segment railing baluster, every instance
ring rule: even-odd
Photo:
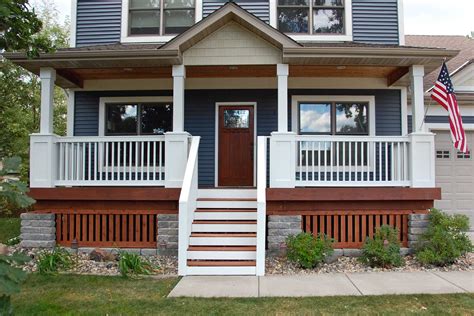
[[[316,159],[315,154],[316,156],[315,148],[314,144],[316,143],[313,141],[311,141],[311,145],[312,159],[312,181],[314,182],[316,181],[315,174],[315,169]],[[319,178],[318,179],[319,181]]]
[[[121,149],[122,143],[123,142],[119,141],[117,143],[117,162],[116,166],[117,170],[117,181],[120,181],[121,179],[121,159],[120,161],[121,153]]]
[[[88,166],[87,164],[88,172],[88,179],[89,181],[93,180],[91,178],[91,168],[92,170],[91,161],[91,142],[89,142],[88,145]]]
[[[141,171],[140,180],[143,181],[144,179],[143,174],[144,176],[144,150],[143,145],[144,147],[144,142],[140,142],[140,149],[141,159],[140,157],[141,163]]]
[[[111,150],[111,158],[110,171],[111,181],[115,181],[115,147],[118,143],[114,141],[112,141],[111,144],[112,145]]]
[[[83,181],[86,180],[85,178],[85,174],[86,166],[85,168],[86,162],[86,152],[85,147],[86,149],[86,144],[85,142],[81,142],[82,154],[82,160],[81,164],[82,172],[82,179]]]
[[[104,142],[105,150],[105,159],[104,157],[105,163],[105,180],[108,181],[109,179],[109,145],[113,143],[110,142]]]
[[[332,141],[329,142],[330,148],[330,155],[329,159],[330,167],[330,181],[333,182],[333,168],[334,160],[333,162],[334,156],[334,142]]]
[[[97,181],[98,165],[97,166],[98,154],[98,142],[94,142],[94,181]]]
[[[139,152],[139,147],[138,149],[139,144],[138,142],[134,142],[135,146],[134,145],[135,149],[135,181],[138,181],[138,172],[139,158],[138,156]]]
[[[398,181],[402,181],[402,176],[401,178],[403,162],[401,160],[401,152],[400,154],[401,148],[401,144],[399,141],[397,144],[397,179]]]
[[[66,181],[69,181],[69,166],[70,162],[69,151],[69,143],[65,143],[65,177],[64,177]]]
[[[352,181],[352,143],[350,140],[348,143],[349,145],[348,150],[349,160],[348,158],[349,166],[349,174],[348,172],[349,181]]]
[[[146,168],[147,175],[146,180],[150,180],[150,150],[150,141],[148,141],[147,144],[147,170]]]
[[[338,141],[335,142],[336,146],[336,181],[339,181],[339,152],[340,142]]]
[[[379,182],[381,182],[383,178],[382,179],[383,174],[382,161],[382,142],[378,142],[379,146],[378,145],[379,149]]]
[[[162,174],[163,166],[163,158],[162,154],[163,152],[163,148],[164,142],[160,141],[159,144],[159,181],[164,180],[164,178]],[[166,175],[165,176],[166,178]]]
[[[358,182],[358,150],[359,142],[357,141],[356,140],[355,145],[355,176],[354,181],[357,182]]]
[[[132,181],[132,153],[133,155],[132,150],[132,143],[131,141],[127,143],[129,143],[129,181]]]
[[[64,143],[59,143],[59,157],[60,163],[59,161],[60,167],[58,176],[58,180],[64,180],[64,159],[65,161],[64,152]]]
[[[342,181],[346,181],[346,159],[345,161],[346,153],[346,143],[345,141],[341,141],[342,145],[342,164],[343,170]]]

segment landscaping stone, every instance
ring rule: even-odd
[[[89,253],[89,259],[93,261],[99,262],[116,261],[117,259],[117,255],[102,249],[97,248],[95,249]]]
[[[177,214],[159,214],[157,217],[158,232],[157,245],[157,253],[161,255],[176,255],[178,250],[178,229],[179,223]]]
[[[272,215],[268,217],[268,221],[267,225],[268,229],[268,235],[267,239],[268,243],[268,252],[270,255],[275,254],[282,254],[286,252],[286,238],[291,235],[296,235],[302,231],[301,226],[301,216],[288,216]]]
[[[362,249],[343,249],[343,255],[347,257],[358,257],[362,256]]]
[[[56,242],[54,241],[38,241],[24,240],[19,244],[24,248],[54,248],[56,244]]]
[[[53,214],[48,214],[30,213],[22,213],[20,216],[21,220],[46,220],[50,221],[55,219],[55,215]]]
[[[9,254],[9,250],[8,246],[4,245],[5,244],[0,244],[0,255],[7,255]]]
[[[143,256],[156,256],[157,254],[157,249],[141,249],[140,255],[141,254]]]
[[[55,216],[56,215],[52,214],[24,213],[20,215],[21,219],[21,227],[20,229],[21,233],[20,237],[21,241],[20,243],[22,247],[43,248],[52,248],[56,245],[55,226]]]
[[[331,256],[328,256],[324,261],[329,264],[329,263],[333,263],[337,261],[339,257],[343,256],[343,250],[341,249],[334,249],[334,250]]]

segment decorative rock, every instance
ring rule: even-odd
[[[362,256],[362,250],[360,249],[343,249],[343,255],[347,257],[358,257]]]
[[[116,261],[117,259],[117,255],[110,253],[103,249],[96,248],[91,252],[89,254],[89,259],[93,261],[99,262]]]
[[[141,255],[144,256],[156,256],[157,254],[157,249],[141,249]]]
[[[337,261],[339,257],[343,256],[343,249],[334,249],[333,254],[330,256],[326,257],[324,261],[329,264],[329,263],[333,263]]]
[[[0,244],[0,255],[7,255],[9,254],[9,250],[8,246],[4,245],[5,244]]]

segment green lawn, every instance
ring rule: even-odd
[[[5,243],[8,239],[19,236],[20,234],[20,218],[8,218],[0,217],[0,243]]]
[[[131,314],[204,315],[310,314],[390,314],[394,315],[423,313],[428,315],[439,314],[473,315],[474,307],[474,294],[392,296],[362,297],[288,298],[248,299],[223,299],[165,298],[169,292],[177,282],[176,278],[160,280],[146,279],[134,280],[117,277],[78,276],[67,275],[50,276],[30,275],[20,294],[14,296],[13,303],[17,315],[125,315]]]

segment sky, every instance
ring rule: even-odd
[[[405,34],[434,35],[467,35],[474,31],[474,0],[404,0]],[[71,0],[52,0],[57,6],[60,19],[64,20],[66,15],[70,16],[71,8]],[[30,0],[33,5],[40,0]]]

